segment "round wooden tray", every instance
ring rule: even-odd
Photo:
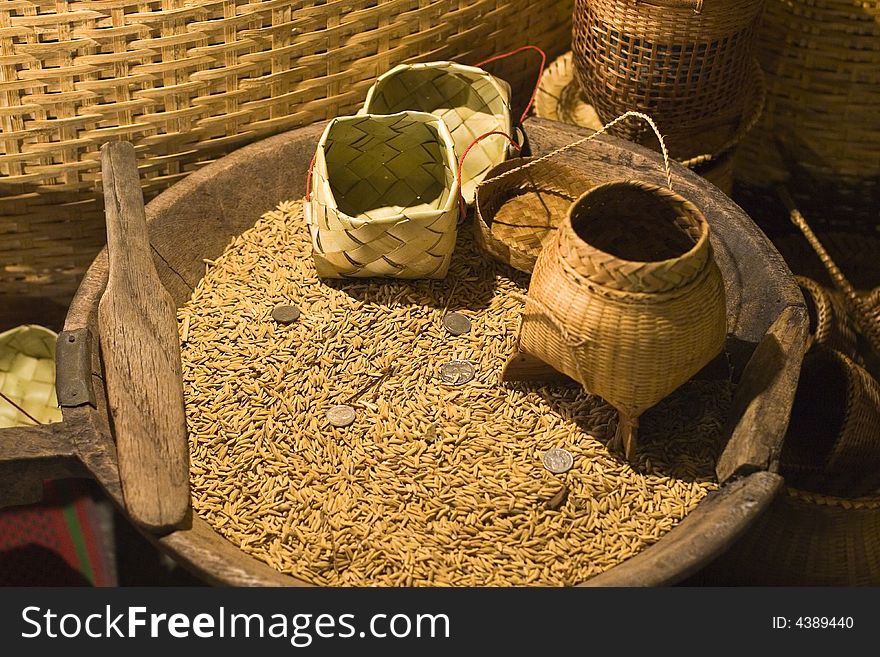
[[[674,188],[702,208],[712,228],[712,244],[725,280],[730,338],[728,348],[738,383],[728,429],[729,441],[716,467],[721,489],[705,498],[676,528],[636,556],[588,581],[587,585],[665,585],[681,580],[714,558],[733,543],[774,499],[783,481],[775,472],[781,440],[787,425],[806,338],[806,309],[792,276],[770,242],[730,199],[691,171],[674,164]],[[255,143],[215,162],[171,187],[147,206],[150,239],[158,275],[178,307],[185,303],[204,274],[204,260],[218,257],[229,242],[283,200],[302,197],[308,167],[325,124],[317,124]],[[68,312],[57,355],[57,387],[64,420],[58,424],[0,430],[0,501],[19,503],[39,498],[42,479],[65,476],[93,476],[124,511],[124,506],[100,354],[97,309],[107,281],[108,263],[105,249],[91,265]],[[196,515],[189,516],[185,528],[151,537],[161,549],[209,582],[227,585],[301,585],[306,583],[283,574],[239,550]],[[662,184],[664,180],[658,154],[613,137],[602,137],[559,157],[599,180],[635,178]],[[583,129],[533,118],[525,124],[533,152],[538,156],[587,134]]]

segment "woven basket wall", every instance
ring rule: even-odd
[[[101,2],[70,2],[63,0],[0,1],[0,295],[47,295],[66,303],[105,238],[99,203],[99,147],[106,140],[129,140],[136,145],[147,199],[195,169],[243,145],[277,132],[356,111],[375,78],[400,62],[450,59],[470,64],[530,42],[557,55],[569,47],[571,0],[432,0],[377,0],[367,3],[223,0],[108,0]],[[536,77],[531,58],[511,58],[488,67],[513,85],[514,97],[526,101]]]
[[[880,202],[880,2],[876,0],[767,0],[767,7],[757,42],[756,53],[765,72],[767,91],[767,103],[763,119],[745,142],[739,154],[737,177],[747,184],[761,186],[788,179],[813,193],[820,189],[823,194],[848,192],[842,202],[865,205],[864,210],[877,224],[877,207]]]
[[[456,242],[460,194],[457,176],[457,161],[453,139],[444,121],[435,115],[422,112],[401,112],[396,114],[339,117],[329,123],[318,144],[311,179],[306,217],[312,239],[313,255],[318,275],[327,278],[356,277],[445,278]]]
[[[628,110],[640,110],[651,115],[662,130],[671,154],[679,160],[705,153],[716,153],[735,133],[745,108],[751,62],[751,51],[764,0],[728,0],[724,2],[676,0],[575,0],[572,43],[576,77],[587,101],[591,103],[604,124]],[[652,137],[643,124],[633,121],[617,125],[616,135],[636,141]]]
[[[807,586],[880,586],[880,495],[851,499],[826,496],[802,491],[788,487],[776,498],[771,506],[727,552],[709,566],[703,574],[706,583],[712,585]]]
[[[507,83],[478,68],[447,62],[432,62],[398,66],[379,77],[368,92],[362,113],[377,114],[389,114],[409,110],[432,113],[443,119],[450,130],[459,159],[467,150],[468,156],[461,165],[461,193],[466,203],[472,204],[476,187],[492,167],[504,161],[508,155],[508,142],[502,135],[493,135],[479,141],[468,151],[476,139],[487,132],[498,131],[512,136],[513,128],[510,104],[510,88]]]
[[[865,370],[845,355],[820,345],[814,348],[805,356],[791,417],[780,458],[780,471],[790,486],[823,494],[856,497],[872,494],[880,488],[880,384]]]

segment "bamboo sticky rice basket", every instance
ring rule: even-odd
[[[531,281],[519,339],[520,350],[538,358],[584,385],[585,389],[605,399],[619,411],[617,440],[632,459],[638,416],[683,384],[722,350],[727,332],[723,283],[708,240],[708,224],[700,211],[691,203],[669,189],[645,182],[628,181],[602,184],[583,194],[572,206],[565,220],[539,255]]]
[[[456,172],[457,165],[452,138],[444,122],[433,115],[421,112],[402,112],[389,115],[364,115],[334,119],[328,125],[319,141],[310,182],[307,220],[311,231],[314,259],[320,277],[354,277],[443,278],[447,272],[456,240],[460,196]]]
[[[573,43],[575,75],[586,98],[594,107],[604,123],[630,109],[650,113],[663,130],[672,157],[685,160],[702,153],[717,153],[735,133],[745,106],[752,60],[751,49],[765,0],[737,0],[722,3],[699,0],[653,0],[649,3],[626,0],[576,0],[573,18]],[[617,125],[616,135],[640,142],[650,136],[643,125],[630,122]]]
[[[510,103],[510,85],[479,68],[444,61],[397,66],[378,78],[367,94],[363,114],[389,114],[409,110],[431,113],[441,118],[448,127],[453,139],[456,152],[460,158],[471,144],[483,134],[496,131],[511,135],[513,128]],[[480,140],[461,166],[461,192],[466,203],[472,203],[476,187],[490,169],[506,159],[510,146],[503,136],[495,135]]]

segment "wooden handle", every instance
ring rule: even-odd
[[[142,195],[133,146],[125,141],[103,145],[101,155],[109,256],[109,275],[107,287],[99,303],[98,318],[108,397],[117,448],[119,472],[126,509],[133,521],[153,531],[164,531],[182,525],[189,511],[189,453],[184,404],[177,323],[172,299],[161,283],[152,260]]]
[[[808,321],[806,309],[802,306],[787,306],[780,314],[756,348],[744,370],[733,399],[732,421],[728,431],[730,438],[716,466],[716,474],[719,482],[760,470],[776,469],[793,404],[807,339]]]

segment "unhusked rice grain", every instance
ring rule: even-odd
[[[681,521],[715,485],[713,474],[732,389],[727,381],[692,381],[642,417],[637,466],[631,466],[606,448],[605,439],[613,434],[615,413],[608,405],[576,388],[501,384],[501,368],[514,349],[522,303],[510,294],[525,292],[526,277],[481,255],[467,227],[462,227],[450,272],[444,281],[343,280],[323,282],[315,274],[300,201],[290,201],[263,216],[254,227],[233,240],[218,259],[206,262],[206,273],[189,302],[179,310],[187,417],[191,442],[193,503],[195,511],[238,548],[283,572],[320,585],[569,585],[582,582],[639,553]],[[456,358],[473,362],[477,375],[468,385],[452,386],[440,382],[440,366]],[[565,474],[553,475],[542,467],[542,454],[552,446],[572,452],[575,466]],[[327,409],[348,402],[358,414],[353,425],[337,430],[326,420]],[[453,338],[442,327],[442,316],[453,310],[472,321],[471,332]],[[303,313],[292,325],[281,325],[271,319],[272,308],[281,303],[297,305]],[[565,485],[569,491],[557,509],[554,500]]]

